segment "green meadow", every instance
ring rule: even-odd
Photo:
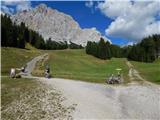
[[[128,72],[129,68],[126,64],[126,59],[124,58],[113,58],[110,60],[101,60],[90,55],[87,55],[83,49],[79,50],[69,50],[71,49],[63,50],[39,50],[35,49],[28,45],[27,44],[27,49],[23,49],[4,47],[1,48],[1,71],[2,75],[9,75],[10,68],[14,67],[16,68],[21,67],[34,57],[48,52],[49,56],[48,60],[38,62],[36,67],[34,71],[33,70],[33,75],[40,76],[44,76],[44,71],[46,63],[47,64],[49,64],[51,71],[52,76],[55,77],[66,78],[70,79],[86,81],[91,82],[104,83],[107,78],[112,74],[117,74],[116,68],[121,68],[122,70],[121,72],[125,83],[129,82]],[[131,61],[135,68],[139,71],[141,76],[145,78],[147,80],[155,83],[160,84],[160,59],[152,63],[146,63]]]
[[[122,73],[126,83],[127,81],[128,83],[128,68],[125,62],[126,60],[127,59],[119,58],[113,58],[110,60],[102,60],[92,56],[86,54],[84,50],[72,50],[68,49],[68,50],[45,51],[49,53],[49,59],[44,63],[49,65],[51,69],[51,73],[53,77],[58,77],[85,81],[92,82],[104,83],[107,78],[108,77],[112,74],[117,74],[116,68],[120,68],[122,69]],[[45,66],[40,66],[42,67],[38,67],[41,69],[44,69]],[[44,71],[42,70],[41,74]],[[38,75],[38,71],[37,74],[34,75]]]

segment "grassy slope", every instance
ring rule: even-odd
[[[1,73],[2,75],[6,75],[9,74],[10,68],[15,67],[13,68],[21,67],[26,64],[26,62],[30,60],[35,56],[39,54],[40,54],[40,52],[36,50],[28,50],[24,49],[12,48],[5,47],[3,48],[2,46],[1,51]]]
[[[142,76],[143,77],[147,80],[151,82],[153,82],[159,84],[160,84],[160,74],[159,76],[160,72],[160,59],[156,60],[155,62],[151,63],[147,63],[137,62],[133,61],[131,62],[140,73]]]
[[[14,101],[19,101],[20,99],[20,95],[27,93],[25,92],[30,92],[35,89],[36,86],[38,86],[36,81],[29,79],[19,78],[21,79],[12,79],[8,77],[2,77],[1,80],[1,101],[2,109],[0,110],[6,109],[7,106]],[[17,68],[22,66],[26,64],[26,62],[33,58],[35,56],[39,54],[39,52],[31,50],[20,49],[16,48],[2,47],[1,50],[1,74],[4,75],[8,75],[11,67]],[[2,113],[2,118],[12,119],[13,115],[12,117],[8,114],[4,113]]]
[[[54,77],[58,77],[74,79],[83,80],[91,82],[104,82],[107,77],[113,73],[115,74],[116,73],[115,69],[118,68],[122,68],[123,70],[122,69],[123,76],[126,82],[128,82],[128,68],[125,63],[125,59],[119,58],[114,58],[110,60],[101,60],[89,55],[86,55],[84,50],[71,50],[43,51],[39,51],[27,45],[27,47],[32,50],[28,50],[13,48],[2,48],[1,51],[1,56],[2,60],[1,69],[2,75],[4,75],[8,74],[11,67],[21,67],[21,66],[26,64],[26,62],[33,58],[36,55],[48,52],[50,57],[49,56],[49,60],[45,63],[47,63],[51,66],[51,70],[52,74]],[[143,77],[152,82],[159,83],[160,83],[160,75],[159,77],[160,69],[160,60],[155,61],[157,62],[151,63],[146,63],[136,62],[132,61],[132,63],[135,67],[140,73]],[[40,66],[41,72],[45,71],[44,70],[44,66]],[[36,74],[38,73],[33,73]]]
[[[58,50],[56,51],[48,51],[50,56],[49,55],[49,60],[45,63],[49,63],[51,70],[53,76],[56,77],[68,78],[73,79],[83,80],[91,82],[98,82],[103,83],[107,77],[113,73],[117,73],[115,69],[118,68],[122,68],[123,70],[122,72],[126,79],[128,75],[128,68],[125,63],[125,59],[122,59],[114,58],[111,60],[101,60],[89,55],[85,54],[85,51],[83,50]]]

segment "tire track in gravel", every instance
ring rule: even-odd
[[[140,75],[139,73],[129,61],[126,61],[126,63],[129,68],[129,74],[128,74],[130,78],[131,82],[133,80],[139,80],[144,81],[144,80]]]

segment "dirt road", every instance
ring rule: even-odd
[[[30,61],[27,63],[27,67],[25,69],[26,72],[24,73],[20,73],[24,76],[31,77],[33,76],[31,74],[35,67],[37,62],[44,58],[44,57],[48,56],[47,52],[46,54],[41,55],[34,58]]]
[[[112,86],[101,84],[83,82],[75,80],[69,80],[57,78],[45,79],[47,78],[38,78],[42,83],[46,85],[46,87],[50,86],[52,89],[56,89],[62,93],[62,95],[67,99],[62,103],[67,106],[71,105],[75,105],[75,110],[72,114],[73,119],[137,119],[144,120],[148,119],[159,120],[160,118],[160,87],[157,85],[153,85],[147,84],[143,85],[137,84],[133,84],[126,86]],[[140,75],[134,69],[130,69],[130,72],[129,74],[133,80],[136,78],[141,79]],[[34,58],[33,60],[29,63],[33,65],[35,62]],[[30,68],[27,70],[31,70]],[[127,63],[130,65],[132,64]]]
[[[144,81],[144,80],[140,75],[139,73],[133,66],[129,61],[126,61],[126,63],[129,68],[129,74],[128,74],[130,78],[131,82],[133,80],[139,80]]]

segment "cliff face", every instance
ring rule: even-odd
[[[78,23],[70,16],[56,10],[48,7],[44,4],[40,4],[35,8],[31,10],[27,11],[23,11],[11,16],[11,19],[18,24],[19,24],[22,22],[23,22],[31,29],[36,31],[43,36],[46,41],[49,37],[50,38],[54,41],[70,41],[74,43],[83,45],[84,46],[86,45],[87,41],[99,41],[101,36],[101,35],[97,30],[93,28],[89,29],[81,29]]]

